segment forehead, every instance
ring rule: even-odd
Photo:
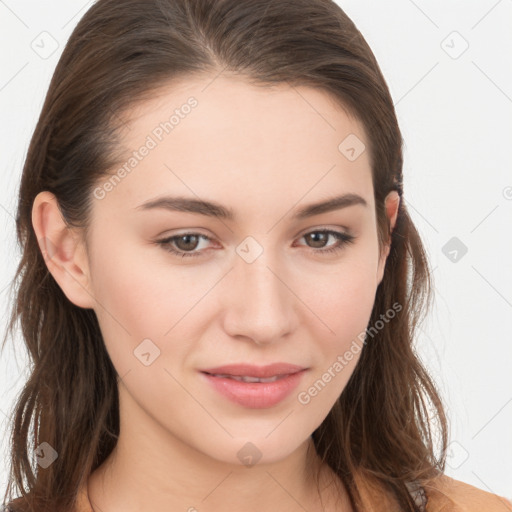
[[[325,91],[309,87],[284,84],[257,86],[239,77],[221,75],[189,78],[174,82],[158,90],[154,95],[125,112],[123,128],[120,133],[124,156],[109,173],[116,174],[124,166],[123,176],[108,194],[110,202],[133,209],[142,202],[163,193],[214,198],[220,202],[231,203],[237,197],[241,207],[253,201],[259,201],[260,206],[267,201],[279,205],[313,201],[319,198],[348,192],[360,194],[371,204],[373,192],[368,151],[361,149],[369,145],[362,125]],[[357,158],[347,158],[346,148],[356,142]]]

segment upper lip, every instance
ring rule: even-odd
[[[231,364],[203,370],[201,371],[210,374],[254,377],[259,378],[266,378],[278,375],[286,375],[296,373],[305,369],[304,367],[292,364],[281,362],[263,366],[257,366],[243,363],[241,364]]]

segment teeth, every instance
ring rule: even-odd
[[[248,376],[236,376],[224,374],[215,374],[214,376],[218,377],[229,378],[239,381],[249,383],[256,383],[263,382],[261,383],[273,382],[277,380],[283,376],[277,375],[272,377],[266,378],[260,378]]]

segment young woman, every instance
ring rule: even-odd
[[[5,499],[9,510],[103,512],[162,511],[384,511],[512,510],[507,500],[444,476],[448,424],[436,388],[412,349],[415,328],[429,304],[429,270],[422,243],[403,202],[401,137],[389,91],[370,48],[343,10],[329,0],[98,0],[76,27],[58,63],[29,149],[21,181],[17,227],[23,254],[16,277],[19,281],[10,329],[19,323],[34,365],[13,417],[11,482]]]

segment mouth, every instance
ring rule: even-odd
[[[265,378],[261,378],[252,376],[243,376],[224,374],[212,374],[207,372],[203,372],[214,377],[233,379],[240,382],[251,383],[263,383],[274,382],[278,380],[286,377],[291,374],[276,375],[272,377]]]
[[[270,408],[282,402],[298,386],[303,375],[308,369],[300,366],[283,363],[259,367],[243,364],[224,366],[200,371],[209,385],[222,396],[239,405],[247,408],[258,409]]]
[[[218,375],[230,377],[241,377],[265,379],[268,378],[277,378],[296,373],[305,369],[306,368],[295,364],[282,362],[278,362],[262,366],[258,366],[245,363],[240,363],[230,364],[202,370],[204,372],[213,375]]]

